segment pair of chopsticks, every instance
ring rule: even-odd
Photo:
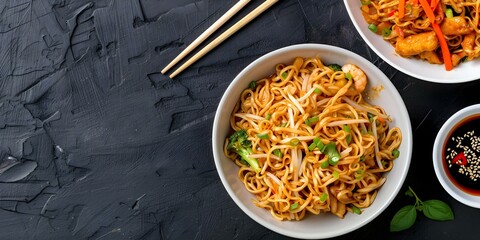
[[[202,49],[172,73],[169,77],[173,78],[216,47],[239,30],[258,16],[280,0],[267,0],[262,4],[260,5],[247,15],[223,33]],[[236,4],[203,33],[160,72],[164,74],[180,61],[187,55],[197,47],[212,34],[246,5],[251,1],[249,0],[241,0]]]

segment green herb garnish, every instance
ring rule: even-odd
[[[356,214],[360,215],[362,212],[359,208],[353,205],[352,204],[352,208],[351,206],[353,212]]]
[[[281,75],[282,80],[283,79],[286,79],[288,77],[288,73],[287,72],[283,72]]]
[[[368,111],[367,115],[371,124],[372,122],[373,124],[373,120],[376,115],[373,114],[369,112]]]
[[[336,72],[338,71],[342,71],[342,69],[340,65],[336,64],[330,64],[328,67],[334,71]]]
[[[376,25],[372,23],[372,25],[371,23],[368,27],[368,29],[375,33],[379,30],[378,29]]]
[[[451,8],[447,8],[445,12],[447,18],[453,18],[453,12]]]
[[[371,1],[367,0],[362,0],[360,1],[362,5],[370,5],[371,3]]]
[[[295,138],[294,138],[290,140],[290,145],[293,146],[297,146],[299,143],[300,142],[299,139]]]
[[[324,169],[328,168],[329,164],[328,161],[325,161],[321,163],[321,168]]]
[[[254,89],[257,87],[257,82],[256,81],[252,81],[251,83],[250,81],[249,88],[253,90]]]
[[[314,91],[314,93],[319,94],[321,94],[322,93],[320,89],[319,88],[315,88]]]
[[[300,205],[296,202],[290,206],[290,209],[291,211],[297,209],[299,206]]]
[[[275,149],[273,152],[274,155],[280,158],[284,157],[283,156],[283,154],[279,149]]]
[[[400,151],[396,149],[392,151],[392,157],[395,159],[399,157],[400,153]]]
[[[328,194],[327,193],[323,193],[320,198],[321,203],[322,202],[325,202],[328,198]]]
[[[340,159],[340,155],[336,148],[336,144],[333,142],[331,142],[327,144],[325,148],[325,153],[328,157],[328,161],[330,165],[334,166],[338,164],[338,162]]]
[[[335,179],[339,179],[339,172],[336,170],[334,170],[334,172],[332,174]]]
[[[310,125],[319,121],[319,117],[317,116],[313,117],[312,117],[305,120],[305,124],[309,126],[312,126]]]
[[[261,134],[257,134],[257,137],[261,139],[269,139],[269,137],[268,133],[263,133]]]
[[[352,81],[353,78],[351,74],[349,73],[345,73],[345,78],[346,78],[350,81]]]
[[[416,201],[414,205],[408,205],[403,207],[395,214],[390,223],[390,231],[393,232],[401,231],[410,228],[414,224],[417,217],[417,211],[423,212],[426,217],[432,220],[441,221],[448,221],[454,219],[454,215],[450,207],[444,202],[439,200],[433,199],[434,200],[421,201],[410,186],[405,194],[411,197],[415,197],[415,201]]]
[[[382,34],[385,38],[386,37],[390,36],[392,30],[390,29],[392,28],[385,28],[382,30]]]
[[[266,116],[266,120],[270,120],[271,118],[271,114],[267,114]]]

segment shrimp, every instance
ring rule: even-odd
[[[353,64],[346,64],[342,67],[342,71],[346,73],[350,73],[352,76],[354,83],[355,90],[359,93],[363,92],[365,90],[367,83],[367,77],[365,73],[357,66]]]

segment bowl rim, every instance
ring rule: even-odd
[[[215,165],[223,186],[229,195],[234,201],[237,206],[249,217],[261,225],[274,232],[290,237],[308,239],[331,238],[352,232],[364,226],[380,215],[393,201],[402,187],[407,176],[411,162],[411,158],[413,150],[413,137],[410,119],[408,111],[402,98],[397,89],[386,75],[372,63],[363,57],[351,51],[335,46],[324,44],[306,43],[287,46],[267,53],[253,61],[238,74],[229,85],[223,95],[218,105],[214,119],[212,131],[212,147]],[[280,228],[261,218],[245,206],[242,200],[237,196],[232,188],[227,183],[226,177],[223,171],[219,171],[221,168],[220,161],[221,157],[217,154],[215,143],[218,141],[216,131],[221,120],[219,113],[227,100],[226,96],[230,95],[231,93],[241,80],[243,76],[254,68],[258,63],[276,55],[292,51],[310,49],[332,51],[351,56],[364,61],[363,63],[369,65],[380,75],[388,81],[382,82],[383,85],[389,85],[388,88],[393,89],[392,96],[400,100],[401,111],[405,113],[405,119],[409,121],[405,124],[408,129],[402,129],[403,136],[409,137],[402,139],[402,145],[407,145],[408,153],[401,153],[405,156],[406,164],[404,171],[400,176],[398,183],[393,190],[391,195],[386,200],[371,216],[360,223],[356,225],[352,225],[347,228],[337,230],[333,230],[327,234],[306,234],[299,232],[293,232]]]
[[[443,159],[442,155],[443,149],[443,145],[446,140],[447,136],[452,128],[456,126],[459,122],[465,119],[474,114],[480,114],[480,104],[475,104],[466,107],[458,111],[449,118],[442,126],[438,132],[434,142],[432,157],[433,160],[434,170],[438,180],[442,186],[453,198],[462,203],[468,206],[475,208],[480,208],[480,197],[474,195],[468,194],[454,186],[446,175],[443,165]],[[467,198],[467,196],[475,198],[479,200],[479,201],[474,201]]]
[[[356,29],[356,31],[360,34],[362,38],[373,51],[381,58],[391,66],[400,71],[406,74],[421,80],[441,84],[453,84],[469,82],[473,81],[480,80],[480,76],[467,75],[471,77],[464,77],[460,80],[456,79],[443,79],[439,80],[435,78],[417,74],[417,73],[413,72],[408,69],[401,66],[397,64],[392,61],[377,48],[369,39],[364,33],[361,29],[362,29],[359,24],[354,17],[354,15],[350,6],[350,1],[358,1],[356,0],[344,0],[344,4],[347,11],[350,19],[354,25]],[[477,60],[480,61],[480,59]]]

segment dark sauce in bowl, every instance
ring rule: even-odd
[[[480,196],[480,114],[476,114],[463,119],[454,126],[449,132],[443,145],[442,152],[443,166],[446,173],[451,182],[459,189],[460,189],[466,193],[473,195]]]

